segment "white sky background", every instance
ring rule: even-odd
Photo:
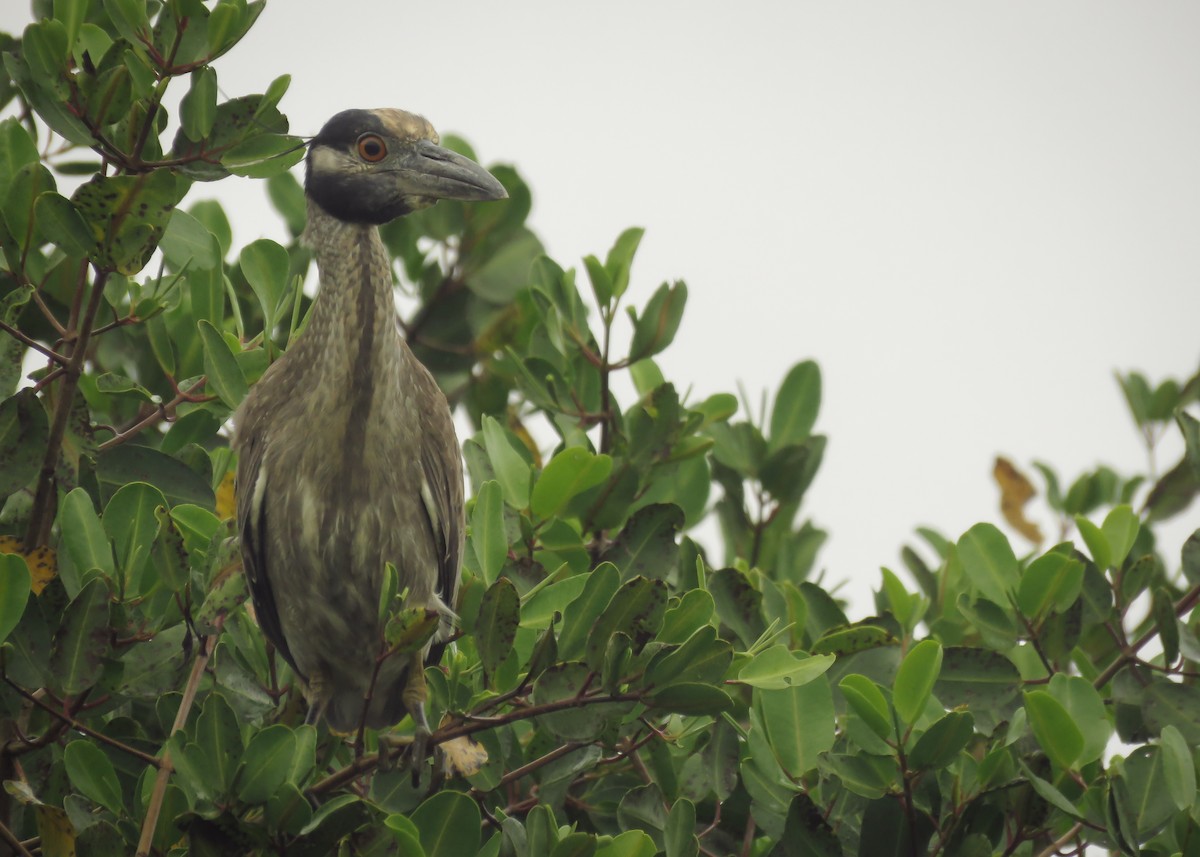
[[[1145,455],[1112,373],[1137,367],[1156,380],[1191,375],[1200,356],[1200,4],[1192,2],[819,3],[483,2],[431,3],[273,0],[245,41],[216,65],[226,95],[260,92],[279,73],[293,76],[283,107],[296,134],[314,134],[331,114],[348,107],[396,106],[425,114],[441,131],[466,136],[484,162],[514,162],[534,188],[533,227],[563,266],[579,266],[582,254],[602,255],[627,225],[646,226],[630,296],[640,306],[662,280],[685,279],[690,299],[677,342],[660,360],[666,375],[698,398],[744,384],[756,401],[797,361],[812,356],[823,370],[824,400],[817,428],[830,436],[829,451],[803,510],[832,533],[818,561],[832,579],[851,578],[860,617],[883,564],[899,569],[898,550],[920,523],[954,538],[977,520],[1000,521],[992,460],[1001,451],[1026,470],[1033,458],[1051,462],[1065,482],[1101,461],[1127,473],[1145,468]],[[258,182],[231,180],[193,190],[225,201],[239,242],[284,234]],[[1161,544],[1173,569],[1181,541],[1200,521],[1194,507]],[[1160,468],[1173,465],[1182,447],[1174,431],[1161,446]],[[0,26],[19,32],[28,13],[5,4]]]

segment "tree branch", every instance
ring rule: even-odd
[[[574,697],[527,707],[490,718],[485,722],[470,722],[460,721],[441,728],[431,734],[426,743],[426,747],[432,747],[455,738],[466,736],[502,725],[560,711],[595,704],[633,702],[641,700],[641,694],[630,693],[626,694],[599,694],[592,696]],[[378,765],[380,755],[376,753],[365,755],[308,788],[306,793],[315,796],[339,787]]]

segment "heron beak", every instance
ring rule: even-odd
[[[411,147],[396,169],[400,174],[399,178],[407,195],[435,199],[477,201],[505,199],[508,195],[501,183],[485,169],[473,161],[448,149],[426,140],[419,140]]]

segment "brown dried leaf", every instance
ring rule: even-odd
[[[1024,507],[1037,493],[1027,477],[1018,471],[1009,460],[1001,456],[996,457],[993,475],[1001,490],[1000,506],[1004,519],[1014,529],[1035,545],[1039,545],[1044,539],[1039,527],[1025,516]]]

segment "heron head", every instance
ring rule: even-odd
[[[489,172],[475,162],[439,145],[439,137],[430,123],[421,116],[396,109],[353,109],[340,112],[330,119],[311,142],[306,162],[306,188],[310,196],[335,218],[351,222],[381,224],[436,203],[440,199],[471,200],[496,200],[508,197],[504,188]]]

